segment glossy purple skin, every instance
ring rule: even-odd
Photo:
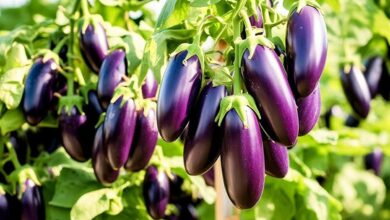
[[[53,97],[53,92],[55,87],[55,83],[57,76],[57,71],[58,65],[51,59],[44,63],[41,58],[40,58],[35,61],[30,70],[28,74],[26,79],[23,97],[22,106],[23,111],[27,121],[31,125],[36,125],[43,120],[43,119],[47,114],[51,104]]]
[[[263,135],[264,156],[265,160],[265,172],[269,175],[278,178],[284,178],[287,173],[289,168],[289,164],[288,149],[284,146],[277,143],[267,138]]]
[[[92,90],[88,91],[88,103],[84,108],[85,113],[88,117],[88,123],[92,126],[94,127],[98,121],[100,116],[104,111],[101,105],[100,104],[96,91]]]
[[[0,219],[8,220],[11,216],[10,209],[11,209],[10,204],[6,195],[7,194],[1,194],[0,197]]]
[[[143,193],[145,205],[150,216],[155,219],[160,219],[164,217],[165,211],[168,204],[169,196],[170,192],[169,187],[169,181],[167,175],[163,172],[159,172],[155,166],[150,166],[146,171],[143,186]]]
[[[301,13],[294,12],[289,19],[287,26],[286,43],[287,56],[286,59],[287,63],[286,67],[293,90],[297,92],[297,96],[301,97],[305,97],[311,94],[319,81],[325,65],[327,53],[327,39],[326,26],[322,15],[318,10],[311,6],[304,6],[300,12]]]
[[[135,129],[136,125],[136,117],[137,117],[135,104],[133,100],[131,99],[126,100],[123,106],[121,108],[122,96],[119,99],[109,105],[105,119],[104,124],[104,139],[105,143],[104,145],[107,158],[112,168],[116,170],[120,169],[126,162],[128,157],[133,139]]]
[[[184,147],[184,163],[187,173],[191,175],[199,175],[204,173],[213,166],[220,154],[221,148],[221,130],[215,121],[215,118],[218,113],[221,99],[226,96],[227,92],[226,88],[222,86],[213,87],[210,82],[202,91],[195,107],[195,110],[191,116],[188,133],[185,140]]]
[[[162,81],[158,98],[157,107],[157,120],[159,133],[166,142],[171,142],[177,139],[183,131],[188,122],[190,115],[194,108],[201,85],[202,74],[199,60],[197,56],[193,56],[187,60],[187,65],[182,64],[187,54],[187,50],[178,54],[170,60]]]
[[[104,153],[104,130],[103,125],[104,124],[100,125],[96,132],[94,141],[92,157],[92,164],[94,171],[96,177],[99,182],[105,185],[113,183],[118,177],[120,172],[120,170],[116,170],[112,169]]]
[[[99,73],[99,78],[97,86],[97,93],[100,101],[103,108],[107,108],[114,93],[116,87],[123,81],[123,77],[127,75],[127,66],[126,55],[123,50],[118,49],[110,53],[104,60]]]
[[[313,92],[313,93],[308,96],[304,98],[301,98],[297,100],[298,111],[299,121],[299,136],[302,136],[310,132],[318,121],[320,115],[321,107],[321,98],[319,86],[317,86]]]
[[[128,159],[125,165],[125,168],[131,171],[138,171],[144,169],[147,165],[149,161],[152,156],[157,143],[158,135],[156,116],[155,109],[149,109],[148,112],[144,113],[144,109],[140,109],[142,110],[137,111],[137,115],[136,128],[133,141],[129,155]]]
[[[358,67],[352,66],[349,72],[344,72],[344,70],[341,70],[341,82],[343,89],[348,101],[355,112],[358,115],[362,118],[366,118],[370,110],[370,104],[371,98],[369,89],[365,79],[362,73]]]
[[[369,90],[370,90],[371,98],[374,98],[378,93],[378,91],[383,70],[383,66],[384,62],[383,63],[383,58],[379,57],[373,57],[368,60],[366,67],[366,71],[364,72],[364,76],[366,80]]]
[[[89,68],[96,73],[98,73],[104,59],[108,52],[108,45],[106,33],[102,25],[98,24],[95,28],[93,25],[89,24],[83,34],[81,28],[79,34],[80,45],[80,49],[84,59]]]
[[[375,174],[379,176],[380,175],[383,159],[383,154],[381,150],[379,149],[375,149],[374,151],[368,154],[364,157],[364,163],[367,170],[369,170],[369,169],[373,170]]]
[[[202,175],[207,185],[210,186],[214,187],[215,185],[215,173],[214,168],[212,168],[210,169]]]
[[[244,68],[243,75],[247,89],[254,98],[258,106],[262,113],[261,115],[262,119],[261,122],[267,134],[270,135],[273,140],[286,146],[290,146],[296,144],[299,128],[297,108],[293,94],[289,85],[285,71],[276,53],[270,48],[258,45],[251,60],[248,58],[249,54],[249,50],[245,50],[242,62]]]
[[[24,184],[26,188],[22,195],[21,202],[21,220],[41,220],[45,219],[45,209],[44,204],[43,197],[40,190],[31,180],[27,180]]]
[[[92,148],[93,142],[93,134],[94,130],[86,129],[88,128],[87,121],[87,117],[85,114],[81,114],[74,105],[71,110],[70,114],[66,113],[63,109],[59,119],[59,126],[62,138],[62,142],[65,149],[72,158],[78,161],[83,162],[89,159],[91,155]]]
[[[144,83],[142,86],[142,90],[143,98],[153,98],[156,96],[158,87],[158,84],[152,72],[150,70],[146,75]]]
[[[260,126],[256,114],[248,107],[246,107],[246,115],[248,123],[246,128],[241,120],[235,110],[230,110],[226,115],[223,122],[223,145],[221,155],[222,175],[223,173],[224,184],[229,197],[235,206],[241,209],[247,209],[253,207],[260,198],[264,188],[265,170],[263,144]]]

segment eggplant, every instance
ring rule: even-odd
[[[390,76],[389,71],[387,67],[385,61],[383,65],[383,70],[382,72],[380,81],[379,86],[379,94],[387,101],[389,101],[390,99]],[[389,50],[390,52],[390,49]]]
[[[213,167],[210,169],[202,175],[207,185],[210,186],[214,187],[215,185],[215,172]]]
[[[81,114],[75,106],[73,106],[69,114],[63,109],[60,116],[59,121],[59,126],[61,133],[63,146],[70,156],[77,161],[82,162],[88,160],[91,156],[93,141],[93,136],[94,130],[88,129],[87,118],[86,114]]]
[[[142,90],[143,98],[145,99],[149,98],[153,98],[156,96],[158,87],[158,84],[153,74],[153,72],[149,71],[146,76],[144,83],[142,86]]]
[[[159,219],[164,217],[165,211],[168,204],[169,196],[170,192],[169,187],[169,183],[167,175],[163,172],[159,172],[155,166],[150,166],[146,171],[144,180],[143,185],[143,193],[145,205],[150,216],[155,219]]]
[[[57,77],[57,70],[58,66],[54,60],[50,59],[45,62],[44,63],[42,58],[38,58],[34,63],[31,68],[27,76],[23,95],[22,108],[27,122],[31,125],[36,125],[43,120],[43,119],[47,114],[51,103],[53,98],[53,91],[55,86],[55,82]]]
[[[179,204],[175,204],[175,205],[179,212],[177,216],[172,216],[168,219],[174,220],[172,219],[181,220],[195,220],[199,219],[199,217],[196,208],[191,204],[187,204],[177,203]]]
[[[90,69],[96,73],[99,73],[100,68],[104,59],[108,52],[108,43],[106,33],[102,25],[100,24],[95,25],[89,24],[84,33],[80,27],[79,34],[80,47],[81,53],[87,65]]]
[[[8,196],[5,194],[0,194],[0,219],[2,219],[6,220],[10,219],[11,215],[11,209],[10,204],[8,200]]]
[[[350,127],[354,128],[359,126],[360,123],[360,119],[352,115],[348,115],[346,119],[345,120],[344,125]]]
[[[351,68],[345,68],[340,72],[341,78],[341,83],[345,94],[349,103],[356,114],[362,118],[366,118],[370,110],[370,105],[371,97],[369,89],[366,81],[362,73],[359,68],[355,66],[351,66]]]
[[[235,110],[230,110],[226,115],[223,121],[223,140],[221,158],[222,171],[224,183],[228,196],[235,206],[241,209],[247,209],[253,207],[260,198],[264,188],[265,170],[263,143],[261,133],[260,125],[257,117],[253,110],[246,106],[245,112],[247,119],[247,126],[246,128]]]
[[[132,144],[128,158],[126,163],[125,168],[131,171],[138,171],[144,169],[148,164],[152,156],[157,143],[158,135],[157,125],[156,118],[155,110],[151,108],[146,111],[146,113],[144,109],[137,111],[136,127]]]
[[[317,86],[313,92],[313,93],[308,96],[304,98],[301,98],[297,100],[298,111],[299,123],[299,135],[302,136],[310,132],[313,128],[317,122],[319,118],[321,109],[321,99],[319,86],[317,84]]]
[[[117,170],[125,164],[129,154],[135,131],[136,123],[136,117],[137,117],[135,104],[132,99],[124,100],[123,99],[123,95],[114,102],[110,104],[108,108],[104,123],[104,145],[107,158],[111,166],[115,170]],[[121,107],[122,100],[123,100],[123,104]]]
[[[368,170],[373,170],[375,174],[375,175],[379,176],[380,175],[383,159],[383,152],[378,148],[376,148],[370,153],[365,156],[364,159],[365,168]]]
[[[289,85],[285,71],[279,59],[274,50],[264,46],[258,45],[255,50],[253,57],[249,60],[249,51],[245,50],[242,62],[244,68],[243,75],[247,89],[254,98],[261,112],[261,124],[263,125],[266,132],[273,140],[283,145],[288,146],[294,145],[297,141],[299,126],[297,106],[293,94]]]
[[[251,26],[255,28],[263,28],[263,21],[261,9],[258,7],[257,6],[256,10],[258,17],[258,19],[256,19],[255,15],[250,16],[249,19]],[[244,39],[246,38],[246,34],[245,30],[246,26],[243,31],[241,33],[241,38]]]
[[[120,170],[113,170],[107,159],[104,152],[104,124],[103,124],[101,125],[100,125],[96,132],[94,141],[92,157],[92,164],[94,172],[96,177],[99,182],[105,185],[113,183],[118,177],[120,172]]]
[[[287,26],[286,41],[286,48],[287,52],[286,63],[286,68],[292,88],[298,97],[305,97],[311,94],[317,85],[322,74],[325,65],[327,53],[327,35],[326,27],[322,14],[315,8],[306,4],[299,13],[295,10],[289,18]]]
[[[37,185],[36,186],[32,180],[28,179],[24,184],[25,190],[22,195],[21,202],[21,220],[41,220],[45,219],[45,208],[42,194],[40,189]]]
[[[221,132],[217,124],[214,120],[219,110],[219,105],[222,98],[226,96],[227,92],[225,86],[221,86],[213,87],[210,82],[202,91],[193,113],[190,118],[188,129],[188,133],[185,140],[184,147],[184,163],[187,173],[191,175],[199,175],[204,173],[213,166],[220,154],[221,148]]]
[[[371,58],[367,61],[366,68],[366,72],[365,70],[364,74],[372,99],[377,95],[383,70],[384,61],[383,58],[379,57],[380,56],[376,56]]]
[[[87,94],[88,100],[88,104],[84,106],[84,111],[87,116],[88,124],[93,127],[95,127],[95,126],[98,121],[100,117],[100,116],[104,111],[101,105],[100,104],[98,97],[97,92],[93,90],[89,90]]]
[[[97,86],[97,93],[102,106],[105,110],[109,104],[117,86],[123,81],[123,77],[127,75],[127,66],[126,55],[124,51],[119,49],[110,53],[104,60],[99,73],[99,78]]]
[[[265,161],[265,172],[269,175],[278,178],[284,178],[287,173],[289,168],[289,164],[288,149],[284,146],[277,143],[269,139],[263,134],[264,157]]]
[[[164,140],[168,142],[172,142],[178,138],[187,124],[196,103],[196,99],[200,90],[202,78],[202,71],[198,57],[195,55],[189,58],[184,65],[183,61],[187,55],[187,51],[183,51],[174,56],[170,61],[165,72],[161,85],[157,103],[157,120],[159,133]]]

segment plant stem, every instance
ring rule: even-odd
[[[81,9],[83,16],[86,17],[90,15],[88,7],[88,0],[81,0]],[[79,1],[80,1],[80,0],[76,0]]]
[[[7,149],[9,153],[9,157],[15,168],[15,169],[19,169],[21,166],[18,160],[17,155],[13,147],[10,142],[7,142],[6,145]]]
[[[242,89],[241,85],[240,69],[239,62],[241,58],[240,56],[239,58],[239,44],[235,44],[235,52],[233,80],[233,93],[236,95],[241,93]],[[240,38],[240,22],[238,17],[236,17],[233,22],[234,38],[235,40],[239,38]]]
[[[67,43],[68,39],[68,36],[67,36],[62,39],[61,40],[55,47],[53,50],[53,52],[58,54],[66,43]]]

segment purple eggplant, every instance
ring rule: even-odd
[[[264,135],[263,136],[264,155],[265,163],[265,171],[268,175],[279,178],[283,178],[287,173],[289,168],[289,163],[288,150],[285,146],[278,144],[273,141],[269,139]]]
[[[243,75],[246,85],[249,92],[254,98],[258,106],[262,113],[261,116],[262,118],[261,122],[266,132],[273,140],[286,146],[290,146],[296,144],[299,129],[298,114],[297,108],[293,94],[289,85],[285,71],[279,59],[274,50],[264,46],[258,45],[255,50],[253,57],[249,60],[249,51],[245,50],[242,63],[244,68]]]
[[[94,127],[98,121],[100,117],[100,116],[104,111],[101,105],[100,104],[96,91],[92,90],[90,90],[87,95],[88,97],[88,104],[84,106],[84,111],[86,114],[88,118],[88,124],[89,124]]]
[[[369,89],[370,90],[371,98],[373,98],[377,95],[383,70],[384,61],[383,58],[377,56],[370,58],[367,62],[366,66],[366,70],[364,73],[365,78]]]
[[[327,53],[327,39],[326,26],[322,15],[316,8],[307,5],[302,8],[300,12],[294,11],[289,19],[287,26],[286,43],[287,54],[286,61],[286,67],[292,87],[298,97],[305,97],[311,94],[317,85],[322,74],[325,65]]]
[[[199,91],[201,86],[202,76],[201,68],[199,60],[195,55],[188,59],[185,65],[183,62],[187,54],[187,50],[174,56],[169,63],[163,78],[160,89],[157,105],[157,120],[159,133],[165,141],[172,142],[178,138],[187,124],[191,113],[194,108]]]
[[[253,26],[251,27],[259,28],[263,28],[263,21],[261,9],[258,7],[257,6],[256,10],[258,17],[258,19],[256,19],[255,15],[253,15],[249,17],[250,23]],[[244,39],[246,38],[246,33],[244,29],[241,33],[241,38]]]
[[[136,128],[134,135],[134,139],[133,141],[128,159],[125,165],[125,168],[132,171],[138,171],[144,169],[147,165],[149,161],[152,156],[157,142],[158,136],[156,117],[155,110],[151,108],[146,112],[144,112],[144,109],[137,111]]]
[[[90,68],[90,69],[96,73],[98,73],[104,59],[108,52],[108,45],[106,33],[102,25],[101,24],[95,25],[89,24],[84,33],[81,28],[79,34],[80,45],[80,49],[84,59],[86,63]]]
[[[202,175],[207,185],[210,186],[214,187],[215,185],[215,172],[213,167],[210,169]]]
[[[11,210],[10,203],[6,194],[0,194],[0,219],[2,219],[6,220],[11,219]]]
[[[364,163],[367,170],[373,170],[376,175],[380,175],[383,159],[383,155],[382,151],[378,148],[373,151],[365,156],[364,159]]]
[[[221,149],[221,132],[217,124],[214,120],[219,110],[219,105],[222,98],[226,96],[227,92],[226,88],[222,86],[213,87],[210,82],[203,90],[192,114],[190,120],[188,133],[185,140],[184,153],[184,163],[186,171],[191,175],[199,175],[211,168],[219,156]]]
[[[153,74],[153,72],[149,71],[146,76],[144,83],[142,86],[142,90],[143,98],[153,98],[156,96],[158,87],[158,84]]]
[[[132,99],[124,100],[123,107],[121,104],[123,97],[120,97],[119,99],[109,105],[105,119],[104,124],[104,145],[107,158],[110,164],[113,169],[117,170],[125,164],[129,154],[135,131],[137,114],[136,113],[136,109],[134,101]]]
[[[104,124],[100,125],[96,132],[94,141],[92,157],[92,163],[95,175],[98,181],[104,185],[112,183],[118,178],[120,171],[121,170],[114,170],[109,163],[104,153]]]
[[[387,101],[389,101],[390,99],[390,76],[389,71],[386,65],[386,63],[384,63],[383,66],[383,70],[382,72],[380,81],[379,86],[379,94]]]
[[[79,112],[75,106],[73,106],[69,114],[63,109],[59,119],[59,126],[61,133],[63,146],[70,156],[74,159],[81,162],[85,161],[89,159],[91,155],[93,142],[93,136],[94,130],[88,129],[87,119],[86,115]]]
[[[41,57],[35,61],[30,70],[28,74],[26,79],[23,97],[22,108],[27,121],[31,125],[37,125],[47,114],[51,103],[53,98],[53,91],[55,86],[55,82],[57,77],[57,71],[58,65],[53,61],[55,60],[50,59],[45,62],[44,63]]]
[[[356,114],[358,114],[362,118],[366,118],[370,110],[370,104],[371,98],[369,89],[366,81],[362,73],[358,67],[352,66],[348,69],[344,68],[341,72],[341,82],[343,89],[348,101],[352,107]]]
[[[33,183],[29,178],[24,184],[25,190],[22,195],[21,202],[21,220],[41,220],[45,219],[45,211],[43,197],[40,188]]]
[[[302,136],[310,132],[313,128],[317,122],[319,118],[321,109],[321,99],[319,86],[317,86],[313,93],[306,97],[298,99],[297,102],[298,109],[299,123],[299,135]]]
[[[150,216],[155,219],[159,219],[164,217],[166,208],[168,203],[170,191],[169,188],[169,181],[167,175],[163,172],[159,172],[155,166],[150,166],[146,171],[143,186],[143,193],[145,205]]]
[[[265,169],[263,145],[260,126],[256,114],[248,107],[246,107],[247,127],[245,127],[235,110],[230,110],[226,115],[223,122],[223,143],[221,155],[222,175],[223,173],[224,184],[229,197],[235,206],[241,209],[245,209],[253,207],[260,198],[264,187]]]
[[[110,53],[104,60],[99,73],[99,78],[97,86],[97,93],[102,106],[105,108],[108,106],[117,86],[123,81],[123,77],[127,75],[127,66],[126,55],[124,51],[119,49]]]

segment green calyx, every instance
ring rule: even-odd
[[[88,93],[91,90],[95,90],[96,88],[96,83],[91,83],[91,82],[87,84],[80,88],[80,92],[85,101],[86,104],[89,104]]]
[[[253,110],[260,120],[260,113],[252,96],[247,93],[243,93],[238,95],[228,96],[222,99],[220,103],[220,110],[217,115],[215,119],[215,120],[218,124],[218,126],[221,126],[221,124],[224,118],[229,111],[233,109],[235,110],[246,128],[247,126],[247,119],[245,111],[245,107],[247,106]]]
[[[157,105],[156,102],[149,99],[136,99],[135,102],[137,111],[143,109],[143,113],[145,117],[149,114],[148,113],[151,109],[156,110]]]
[[[58,113],[60,114],[63,108],[69,116],[74,105],[80,113],[83,114],[83,112],[82,107],[84,103],[84,98],[81,96],[73,95],[71,96],[65,96],[61,97],[59,102]]]
[[[263,35],[256,35],[252,36],[249,36],[247,39],[243,40],[240,39],[235,41],[235,43],[238,48],[238,57],[242,58],[243,54],[244,54],[245,50],[249,49],[249,59],[252,59],[254,52],[257,46],[260,45],[265,46],[269,48],[274,49],[275,47],[275,45],[268,39]],[[239,66],[241,66],[241,59],[239,59]]]
[[[97,14],[91,15],[87,14],[89,15],[85,15],[81,20],[80,18],[79,25],[80,29],[81,27],[81,32],[84,34],[88,26],[89,25],[91,24],[95,30],[97,29],[99,25],[103,25],[104,23],[104,21],[101,15]]]
[[[42,57],[42,60],[44,63],[51,59],[53,59],[56,64],[58,65],[60,63],[60,59],[57,53],[54,52],[48,49],[41,49],[41,51],[40,49],[34,58],[34,60],[39,57]]]
[[[307,5],[315,8],[321,12],[321,8],[319,4],[315,1],[311,0],[301,0],[294,2],[294,3],[291,8],[289,12],[288,18],[289,17],[296,11],[299,14],[304,7],[307,6]]]
[[[208,75],[211,79],[213,86],[217,86],[224,85],[228,86],[232,85],[233,81],[233,76],[232,78],[231,73],[233,70],[233,66],[214,66],[216,67],[208,68]]]
[[[198,57],[201,67],[202,70],[206,69],[205,68],[205,56],[203,51],[199,44],[195,44],[197,43],[191,44],[183,43],[176,48],[174,52],[171,53],[170,56],[174,56],[179,53],[184,51],[187,50],[187,54],[184,60],[183,61],[183,65],[185,65],[187,64],[187,60],[191,58],[191,57],[195,55]]]
[[[28,180],[30,180],[36,185],[40,186],[41,184],[33,168],[29,165],[25,165],[19,168],[14,171],[13,171],[9,177],[10,183],[11,183],[13,188],[11,192],[16,192],[17,190],[16,191],[17,186],[21,187],[21,190],[18,190],[18,198],[22,198],[21,197],[26,188],[24,183]]]

